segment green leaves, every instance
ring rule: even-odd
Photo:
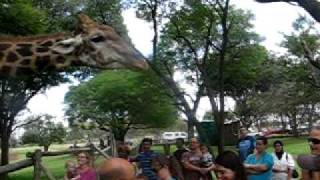
[[[157,127],[158,128],[166,127],[176,120],[177,115],[173,103],[172,99],[168,98],[166,90],[159,86],[159,80],[151,73],[142,73],[127,71],[107,71],[98,75],[91,80],[76,87],[71,88],[65,98],[65,101],[68,105],[68,115],[71,122],[77,121],[80,122],[91,120],[95,122],[101,127],[106,126],[111,127],[111,129],[121,129]]]
[[[61,122],[59,123],[54,123],[53,120],[55,118],[49,115],[45,115],[44,118],[41,119],[28,125],[24,128],[26,130],[25,131],[21,138],[22,143],[25,144],[35,143],[39,145],[40,146],[45,146],[49,147],[52,143],[56,142],[57,143],[62,143],[67,134],[66,130]]]
[[[0,33],[16,35],[26,35],[42,33],[46,31],[47,25],[46,19],[46,15],[43,11],[32,6],[29,0],[17,0],[10,3],[0,3]]]

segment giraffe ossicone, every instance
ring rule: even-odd
[[[109,26],[100,24],[92,20],[87,16],[81,13],[78,17],[78,29],[72,34],[67,34],[63,33],[25,37],[6,37],[0,36],[0,75],[7,75],[11,76],[28,75],[31,73],[40,73],[46,71],[55,70],[60,71],[69,66],[86,66],[104,69],[117,69],[121,68],[138,69],[147,69],[148,65],[145,58],[131,44],[127,42],[116,33],[114,29]]]

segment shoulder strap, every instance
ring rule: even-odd
[[[288,161],[288,153],[286,153],[286,161]]]

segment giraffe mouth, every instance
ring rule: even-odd
[[[107,64],[105,67],[107,67],[107,69],[123,69],[129,67],[124,64],[114,61],[112,62]]]

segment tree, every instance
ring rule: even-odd
[[[10,1],[4,2],[3,0],[0,4],[0,34],[23,35],[27,35],[41,33],[45,32],[47,28],[46,14],[39,9],[33,7],[29,0],[17,0],[15,1]]]
[[[76,87],[72,87],[65,97],[65,101],[68,106],[67,114],[71,125],[80,122],[91,122],[99,128],[102,129],[109,127],[117,140],[123,141],[128,130],[132,128],[137,129],[144,128],[162,128],[171,125],[177,118],[177,114],[172,102],[173,100],[166,95],[167,91],[158,85],[159,80],[151,73],[141,74],[136,72],[124,71],[110,71],[108,72],[103,72],[91,80]]]
[[[1,165],[5,165],[9,163],[8,152],[9,154],[9,139],[15,128],[17,117],[21,111],[25,109],[28,102],[35,95],[51,86],[57,85],[60,82],[65,82],[66,78],[60,74],[45,74],[26,77],[16,78],[0,77],[0,125],[1,133],[0,131],[1,147]],[[21,35],[40,33],[46,29],[46,24],[43,20],[44,15],[43,15],[42,11],[32,6],[29,1],[19,0],[17,1],[9,1],[5,3],[4,2],[0,3],[0,13],[5,14],[0,24],[1,28],[0,33],[17,35],[18,34],[23,34]],[[0,179],[7,179],[5,174],[0,177]],[[12,19],[5,19],[10,18]]]
[[[218,127],[219,135],[219,152],[223,151],[223,139],[224,110],[224,97],[237,89],[241,89],[250,88],[244,86],[251,85],[256,77],[252,78],[256,70],[252,68],[246,71],[244,67],[251,67],[245,64],[251,62],[245,58],[249,55],[257,59],[251,63],[261,64],[262,60],[266,57],[266,52],[264,48],[259,46],[260,38],[251,30],[252,26],[249,20],[253,17],[250,13],[239,10],[229,5],[229,1],[189,1],[177,11],[170,15],[170,19],[163,29],[159,47],[164,47],[162,51],[166,54],[165,58],[167,64],[172,64],[175,69],[181,71],[185,77],[186,81],[191,84],[197,86],[196,100],[204,95],[208,97],[211,105],[213,115]],[[245,82],[246,76],[248,80],[247,84],[240,86],[240,83],[235,86],[231,83],[237,82],[233,78],[240,80],[239,74],[233,74],[234,70],[241,69],[242,64],[244,69],[238,71],[244,77],[242,81]],[[159,53],[158,59],[163,56]],[[196,106],[199,101],[194,101]]]
[[[168,0],[133,0],[135,6],[137,10],[136,13],[137,17],[145,20],[152,23],[153,30],[154,34],[153,39],[153,49],[152,56],[148,62],[150,66],[155,73],[161,80],[161,84],[165,87],[169,89],[175,97],[175,104],[178,109],[186,116],[188,124],[188,138],[194,137],[194,125],[197,125],[197,119],[196,114],[200,101],[200,100],[203,95],[203,88],[199,88],[196,94],[196,97],[190,99],[191,95],[186,93],[186,92],[179,84],[174,78],[174,70],[175,62],[172,56],[168,55],[164,52],[167,47],[161,43],[159,43],[159,28],[162,24],[164,19],[167,15],[176,11],[177,2]]]
[[[28,125],[24,128],[25,131],[21,138],[22,143],[24,144],[35,143],[39,145],[44,147],[44,151],[48,151],[49,148],[51,144],[56,143],[62,143],[67,133],[65,128],[61,122],[59,123],[54,123],[53,120],[55,118],[49,115],[45,115],[44,117],[37,122],[32,123]]]
[[[265,3],[280,2],[293,3],[297,4],[306,10],[316,21],[320,22],[320,2],[317,0],[255,0],[258,2]]]

